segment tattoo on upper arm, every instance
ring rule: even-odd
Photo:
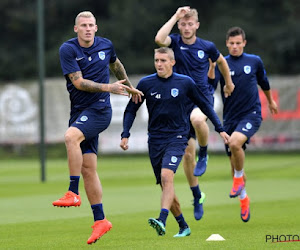
[[[82,74],[81,71],[76,71],[78,72],[70,73],[68,76],[69,78],[72,82],[78,80],[81,76],[82,78]]]

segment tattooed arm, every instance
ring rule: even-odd
[[[122,80],[124,79],[127,81],[123,83],[132,88],[133,88],[132,84],[131,84],[126,72],[126,71],[123,65],[119,59],[117,58],[115,62],[110,64],[109,66],[111,71],[112,71],[118,80]]]
[[[142,101],[141,95],[142,97],[143,95],[143,93],[132,86],[128,77],[125,69],[123,65],[119,59],[117,58],[115,62],[110,64],[110,69],[114,74],[118,80],[122,80],[123,79],[125,80],[123,84],[128,85],[126,86],[130,87],[130,91],[127,90],[129,89],[125,90],[132,95],[132,98],[133,102],[137,103]]]
[[[90,80],[84,79],[82,76],[82,71],[78,71],[68,74],[68,76],[75,87],[79,90],[89,92],[110,92],[116,94],[122,95],[129,96],[128,92],[126,91],[130,90],[130,87],[126,86],[123,83],[127,80],[121,80],[117,81],[113,84],[96,83],[96,82]]]

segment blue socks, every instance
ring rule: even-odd
[[[207,146],[202,147],[204,146],[200,146],[199,152],[199,156],[202,157],[206,157],[207,155]]]
[[[188,228],[188,226],[182,214],[178,215],[180,216],[175,217],[175,218],[178,223],[180,228]]]
[[[169,213],[169,210],[167,209],[162,208],[159,216],[158,220],[162,221],[163,224],[166,225],[166,221]]]
[[[69,191],[71,191],[77,194],[78,196],[79,192],[78,190],[79,184],[79,182],[80,176],[70,176],[70,180]]]
[[[101,220],[103,220],[105,217],[103,210],[103,206],[101,202],[100,204],[96,204],[92,205],[91,206],[93,213],[94,217],[94,221]]]
[[[190,187],[191,190],[195,199],[200,199],[201,197],[201,192],[199,186],[200,185],[198,185],[194,187]]]

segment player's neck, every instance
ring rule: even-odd
[[[195,43],[197,37],[196,36],[192,36],[194,37],[188,38],[181,37],[184,44],[191,45]]]

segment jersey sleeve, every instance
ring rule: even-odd
[[[70,45],[64,44],[60,47],[59,51],[60,61],[63,74],[64,75],[66,75],[74,72],[81,71],[81,70],[76,60],[76,55],[74,50]]]
[[[270,90],[270,86],[263,63],[260,57],[258,55],[257,57],[257,75],[257,82],[260,87],[264,90]]]
[[[130,130],[132,126],[136,116],[136,114],[138,110],[142,104],[145,98],[142,95],[142,102],[138,102],[137,104],[130,99],[128,103],[124,112],[123,121],[123,131],[121,134],[121,138],[129,138],[130,136]],[[136,88],[142,91],[141,86],[141,84],[139,83]]]
[[[112,46],[111,50],[111,54],[110,63],[114,63],[116,61],[117,57],[113,43],[111,41],[111,48]]]
[[[212,62],[216,62],[220,55],[220,54],[219,50],[218,50],[213,42],[211,42],[211,44],[209,48],[209,56],[212,61]]]
[[[194,83],[192,79],[191,80],[189,84],[188,82],[188,95],[189,97],[201,110],[211,121],[215,127],[215,131],[219,132],[219,133],[224,131],[224,129],[218,117],[208,99],[203,93],[201,89]]]

